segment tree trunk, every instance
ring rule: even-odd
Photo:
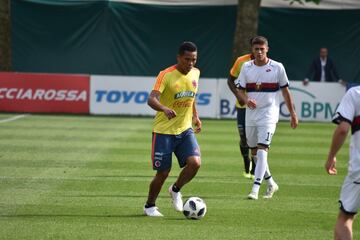
[[[261,0],[238,0],[237,16],[233,50],[233,63],[237,57],[245,54],[250,53],[251,47],[249,42],[251,38],[257,35],[258,27],[258,20]]]
[[[0,0],[0,71],[10,71],[11,69],[11,35],[10,14],[10,0]]]

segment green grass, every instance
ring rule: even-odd
[[[172,171],[156,203],[166,217],[158,219],[149,218],[142,215],[142,208],[147,196],[148,185],[154,174],[150,162],[152,118],[140,118],[76,116],[30,115],[24,118],[0,124],[0,239],[187,239],[331,239],[334,225],[337,215],[339,190],[346,172],[348,153],[348,141],[338,156],[338,176],[329,177],[323,168],[334,127],[332,124],[312,123],[301,123],[297,130],[292,130],[287,122],[279,122],[269,155],[271,171],[280,188],[272,200],[249,201],[245,199],[251,187],[251,181],[240,177],[243,167],[238,148],[238,136],[235,120],[203,120],[203,132],[197,136],[202,152],[202,166],[196,178],[182,190],[184,197],[199,196],[207,202],[208,214],[200,221],[188,220],[172,209],[166,189],[176,178],[179,168],[175,160]],[[360,238],[359,224],[355,222],[354,239]],[[10,118],[16,114],[0,114],[0,120]]]

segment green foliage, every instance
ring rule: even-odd
[[[202,166],[196,178],[182,189],[183,197],[200,196],[207,202],[208,212],[204,219],[197,221],[186,220],[181,213],[174,212],[166,188],[175,181],[179,171],[176,161],[157,202],[158,207],[165,217],[157,219],[142,216],[142,208],[147,197],[148,185],[154,174],[150,166],[150,157],[152,118],[32,115],[11,122],[0,122],[0,239],[35,239],[78,239],[208,239],[331,239],[338,210],[337,201],[341,184],[345,174],[348,155],[348,141],[338,156],[338,176],[328,176],[323,167],[334,126],[330,124],[310,123],[301,123],[297,130],[290,129],[288,122],[279,123],[269,155],[272,173],[280,188],[272,200],[249,201],[245,199],[253,183],[241,176],[243,166],[238,147],[238,136],[235,120],[203,120],[203,132],[197,136],[202,152]],[[354,225],[354,239],[360,236],[359,225],[357,220]],[[0,119],[11,118],[12,114],[0,114]],[[265,190],[266,184],[262,184],[261,195]]]

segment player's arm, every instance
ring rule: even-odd
[[[160,100],[161,92],[156,90],[152,90],[152,91],[150,94],[147,102],[150,107],[155,110],[160,112],[164,112],[164,113],[167,117],[169,120],[175,117],[176,117],[176,112],[172,109],[168,108],[160,103]]]
[[[351,126],[349,122],[345,121],[341,121],[335,130],[333,135],[332,140],[331,146],[329,151],[327,160],[325,164],[325,168],[328,174],[333,175],[337,174],[336,165],[336,155],[345,141],[348,133]]]
[[[199,118],[196,106],[196,102],[194,99],[193,106],[193,122],[196,127],[195,129],[195,133],[199,133],[201,131],[202,123]]]
[[[287,86],[282,88],[281,87],[282,94],[285,101],[287,107],[289,111],[291,119],[291,126],[294,130],[298,125],[298,120],[297,115],[295,111],[294,105],[293,101],[294,102],[291,94],[288,87]]]
[[[242,106],[245,103],[241,102],[241,100],[239,94],[239,90],[236,86],[235,83],[236,77],[235,77],[230,74],[228,78],[227,83],[229,88],[237,99]]]
[[[251,109],[255,109],[256,107],[256,102],[254,99],[248,98],[248,97],[245,91],[246,89],[246,83],[245,70],[243,70],[243,65],[242,68],[238,77],[234,82],[237,89],[237,98],[239,102],[241,105],[245,105]]]

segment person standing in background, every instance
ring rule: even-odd
[[[334,62],[331,58],[328,57],[328,49],[324,47],[322,47],[321,49],[320,47],[320,52],[319,57],[315,58],[311,64],[304,80],[303,79],[303,84],[306,85],[308,84],[310,80],[320,82],[338,82],[343,85],[346,84],[339,76],[339,75]]]

